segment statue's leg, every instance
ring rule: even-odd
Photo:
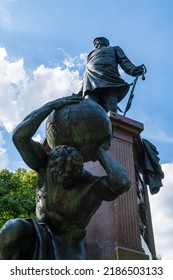
[[[34,249],[35,243],[35,237],[33,231],[32,224],[31,224],[23,219],[18,218],[13,220],[8,220],[1,229],[0,232],[0,259],[3,260],[8,260],[27,259],[32,259],[32,253]]]
[[[115,88],[105,88],[102,93],[102,104],[101,104],[104,109],[107,111],[105,112],[111,111],[115,113],[117,113],[117,108],[118,96]]]

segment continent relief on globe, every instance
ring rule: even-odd
[[[84,163],[93,160],[93,161],[97,159],[96,156],[96,152],[99,146],[107,141],[112,135],[112,126],[110,120],[105,111],[102,107],[95,102],[88,99],[84,99],[78,103],[65,105],[65,106],[57,110],[54,110],[49,116],[46,123],[46,137],[48,145],[52,149],[59,145],[69,145],[74,147],[80,151],[84,159]]]

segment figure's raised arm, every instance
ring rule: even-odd
[[[79,102],[82,99],[78,96],[72,95],[72,96],[61,98],[47,103],[38,109],[30,113],[16,128],[13,133],[13,141],[16,147],[23,159],[26,164],[31,168],[37,171],[47,162],[47,154],[43,147],[40,143],[37,142],[32,140],[32,138],[39,127],[40,125],[44,120],[52,111],[60,108],[68,104]]]

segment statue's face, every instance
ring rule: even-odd
[[[100,46],[100,42],[102,42],[98,39],[97,38],[94,42],[94,46],[96,49]]]
[[[70,150],[70,152],[66,152],[68,151],[68,147],[64,154],[57,154],[57,158],[54,154],[54,156],[53,160],[49,160],[52,161],[49,163],[50,169],[51,174],[54,180],[59,183],[64,185],[65,186],[70,184],[76,179],[79,177],[83,169],[83,159],[80,153],[75,149]]]

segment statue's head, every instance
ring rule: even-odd
[[[49,153],[49,157],[48,164],[52,178],[59,184],[63,184],[63,186],[67,186],[80,176],[81,173],[83,169],[83,158],[79,151],[76,149],[72,147],[67,145],[62,145],[64,146],[58,146]]]
[[[102,46],[104,46],[108,47],[110,44],[109,40],[107,38],[103,37],[96,37],[93,42],[93,44],[96,49]]]

